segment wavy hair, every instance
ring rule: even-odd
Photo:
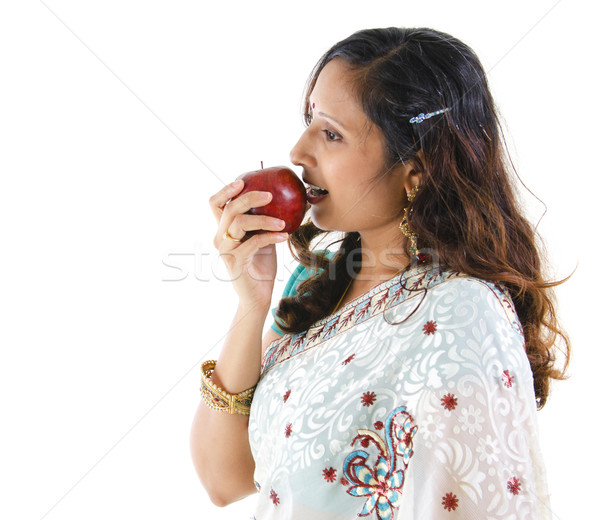
[[[384,174],[400,162],[412,160],[422,176],[418,194],[408,205],[409,225],[418,235],[419,249],[434,251],[437,260],[447,268],[493,282],[502,282],[509,290],[523,329],[527,354],[531,366],[538,408],[542,409],[548,397],[550,379],[564,379],[570,355],[570,340],[557,321],[554,287],[568,280],[546,281],[542,271],[546,264],[543,244],[520,208],[513,185],[512,171],[517,176],[506,147],[497,110],[481,63],[471,48],[451,35],[428,28],[389,28],[362,30],[337,43],[321,57],[308,79],[304,99],[304,115],[309,113],[308,99],[324,66],[335,57],[349,65],[354,93],[369,121],[381,129],[385,142],[386,157]],[[353,276],[346,267],[348,255],[360,249],[360,238],[357,232],[344,233],[336,256],[330,260],[321,252],[311,251],[312,241],[324,232],[309,221],[290,236],[290,249],[299,263],[322,270],[299,286],[297,296],[281,300],[277,314],[285,332],[300,332],[332,311]],[[408,123],[412,116],[442,109],[451,109],[417,124]]]

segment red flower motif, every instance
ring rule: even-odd
[[[370,392],[366,392],[362,395],[361,399],[363,406],[368,406],[366,407],[373,405],[376,400],[376,394],[373,392],[368,391]]]
[[[374,423],[374,426],[376,430],[380,430],[384,428],[384,425],[382,421],[378,421]]]
[[[507,489],[514,495],[518,495],[520,491],[521,482],[519,480],[516,476],[512,476],[507,482]]]
[[[424,334],[430,335],[436,332],[437,330],[437,324],[435,321],[431,320],[424,325],[422,331],[423,329]]]
[[[343,477],[340,480],[340,484],[344,486],[348,486],[349,484],[349,482],[347,478]]]
[[[332,467],[328,468],[323,469],[323,475],[324,479],[328,482],[333,482],[337,479],[336,478],[337,471]]]
[[[288,389],[284,395],[283,394],[283,399],[284,403],[287,402],[288,399],[291,393],[291,389]]]
[[[459,502],[458,498],[452,493],[446,493],[442,500],[442,504],[446,510],[450,511],[454,511],[458,506],[458,502]]]
[[[450,411],[455,409],[457,405],[457,399],[455,395],[450,393],[448,393],[441,398],[441,401],[442,405],[445,409]]]
[[[290,423],[288,423],[285,428],[285,437],[288,438],[289,438],[292,432],[292,424]]]
[[[273,489],[271,489],[270,494],[270,498],[275,506],[279,505],[280,501],[280,500],[277,495]]]
[[[510,375],[510,373],[508,369],[503,371],[502,378],[504,385],[508,388],[512,387],[512,386],[514,380],[514,376]]]
[[[346,365],[350,363],[355,357],[355,354],[353,354],[350,356],[342,362],[342,365]]]
[[[363,438],[361,441],[361,446],[365,448],[367,448],[369,446],[369,442],[370,442],[368,438]]]

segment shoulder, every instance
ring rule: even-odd
[[[503,284],[463,274],[448,277],[442,282],[428,289],[427,299],[429,303],[424,310],[423,326],[418,329],[422,335],[421,346],[431,354],[438,353],[440,362],[448,367],[455,364],[455,376],[462,377],[469,373],[471,379],[483,378],[497,381],[500,385],[504,385],[506,378],[518,374],[519,379],[528,386],[532,384],[530,367],[526,352],[523,331],[509,292]],[[453,371],[445,370],[447,376]]]
[[[447,312],[455,318],[461,318],[466,322],[475,322],[480,319],[489,323],[493,322],[508,326],[518,336],[523,337],[523,331],[510,293],[504,284],[500,282],[486,280],[462,273],[451,272],[439,283],[428,288],[430,293],[431,303],[437,312]]]

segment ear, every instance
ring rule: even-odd
[[[410,165],[406,174],[404,185],[407,195],[415,186],[419,186],[422,182],[423,172],[418,166],[417,162],[423,163],[423,155],[422,149],[417,152],[418,161],[411,160],[406,166]]]

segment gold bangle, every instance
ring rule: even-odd
[[[212,374],[216,365],[216,360],[210,360],[203,363],[201,369],[201,390],[202,396],[205,402],[211,409],[228,413],[233,414],[249,415],[251,403],[256,386],[237,394],[230,394],[213,383],[211,379]]]

